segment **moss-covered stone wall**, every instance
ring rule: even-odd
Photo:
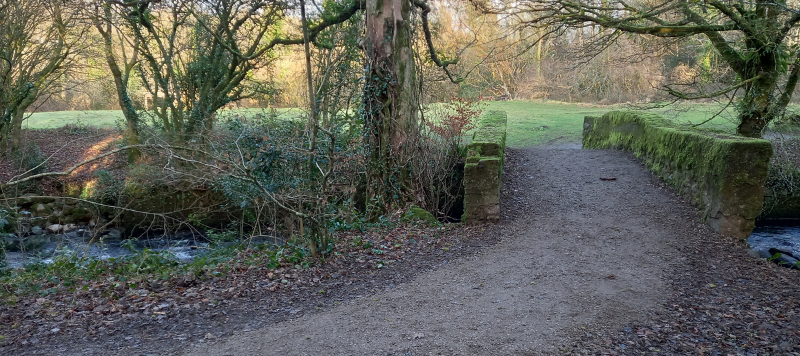
[[[583,147],[589,149],[622,149],[631,151],[645,163],[648,168],[703,210],[704,217],[709,225],[721,233],[743,239],[748,237],[754,226],[755,220],[761,212],[764,200],[764,190],[772,149],[771,143],[765,140],[747,138],[721,133],[705,131],[679,126],[656,115],[630,111],[614,111],[599,117],[585,117]]]
[[[502,180],[502,173],[506,141],[507,114],[503,111],[490,111],[483,115],[473,136],[473,140],[467,147],[467,156],[464,171],[464,186],[465,190],[464,203],[465,212],[462,220],[466,223],[470,224],[493,223],[499,220],[500,187]]]

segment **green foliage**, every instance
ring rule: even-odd
[[[37,143],[33,140],[23,141],[22,145],[19,150],[11,152],[11,157],[14,163],[22,174],[14,178],[19,179],[45,172],[48,166],[47,158],[41,151]],[[31,180],[17,185],[10,188],[14,192],[8,191],[4,192],[7,194],[21,195],[25,193],[39,193],[40,191],[35,180]]]
[[[113,177],[108,170],[103,169],[95,172],[94,174],[97,179],[94,188],[89,192],[88,196],[84,196],[83,198],[90,199],[105,204],[114,205],[119,203],[124,191],[123,186],[123,182]]]
[[[187,263],[180,263],[169,252],[146,249],[124,257],[101,259],[81,257],[80,253],[72,251],[65,251],[54,257],[50,263],[38,262],[28,264],[22,269],[0,270],[0,298],[6,298],[33,294],[46,295],[89,288],[90,285],[97,283],[107,284],[115,288],[132,289],[140,288],[156,280],[166,280],[189,277],[203,279],[218,277],[224,277],[227,272],[239,265],[264,265],[271,269],[287,266],[298,268],[307,268],[313,263],[308,250],[302,243],[291,242],[281,246],[262,244],[249,249],[245,246],[237,243],[219,245]]]
[[[5,238],[14,231],[13,223],[15,216],[15,211],[8,208],[0,207],[0,271],[7,266],[6,257],[6,242]]]
[[[207,232],[206,238],[210,241],[215,245],[220,245],[218,244],[224,243],[240,241],[242,237],[237,233],[239,232],[232,230],[212,231]]]
[[[440,224],[434,215],[418,206],[412,205],[403,215],[403,221],[410,222],[421,222],[428,225],[435,226]]]
[[[243,223],[247,224],[249,230],[261,230],[263,224],[274,221],[276,216],[288,216],[287,224],[294,224],[296,212],[304,212],[313,216],[303,218],[305,238],[316,240],[316,236],[329,236],[334,229],[333,222],[339,216],[353,211],[352,195],[347,189],[337,190],[330,187],[349,187],[357,180],[360,152],[360,147],[353,143],[358,141],[360,132],[349,127],[349,116],[336,116],[332,117],[329,133],[337,138],[333,143],[327,133],[320,131],[313,156],[309,156],[307,140],[309,134],[302,121],[278,119],[274,116],[255,115],[248,117],[233,118],[225,124],[231,139],[226,146],[222,147],[219,155],[236,158],[240,162],[242,172],[221,177],[214,182],[214,188],[223,193],[227,200],[243,211]],[[323,238],[315,243],[320,251],[330,251],[331,242]],[[332,167],[333,171],[322,178],[322,167]],[[301,230],[286,225],[286,230],[296,233]]]
[[[10,208],[4,207],[0,207],[0,234],[13,232],[13,224],[14,218],[16,214],[14,210]]]

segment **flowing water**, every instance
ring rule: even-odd
[[[82,256],[101,259],[116,258],[137,253],[145,249],[149,249],[153,251],[165,251],[169,253],[181,262],[187,262],[209,250],[209,241],[200,233],[182,232],[171,234],[164,234],[153,236],[145,236],[141,239],[114,239],[107,236],[93,241],[90,233],[81,229],[69,233],[56,235],[32,235],[25,238],[31,247],[6,252],[6,260],[8,267],[15,268],[21,267],[28,263],[42,262],[47,263],[52,262],[52,258],[60,254],[68,254],[72,253]]]
[[[790,221],[769,221],[760,223],[754,230],[748,240],[749,246],[763,257],[769,257],[772,255],[768,250],[772,248],[788,252],[793,256],[800,257],[800,221],[796,220]]]

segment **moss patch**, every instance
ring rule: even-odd
[[[439,223],[432,213],[429,212],[416,205],[412,205],[404,214],[402,218],[403,222],[412,222],[421,221],[429,225],[436,225]]]
[[[600,117],[585,117],[583,148],[609,148],[630,150],[645,163],[647,167],[702,209],[707,222],[719,232],[745,239],[749,235],[763,206],[765,183],[773,146],[767,140],[745,138],[720,132],[698,130],[677,125],[656,115],[630,111],[612,111]]]

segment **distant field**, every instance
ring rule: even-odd
[[[22,124],[31,129],[45,129],[62,127],[68,125],[81,125],[92,126],[100,128],[115,128],[117,120],[121,122],[124,118],[121,111],[117,110],[99,110],[95,111],[65,111],[53,112],[35,113]]]
[[[124,119],[122,112],[118,110],[99,110],[95,111],[67,111],[35,113],[25,121],[24,125],[31,129],[42,129],[57,128],[72,124],[73,125],[91,126],[101,128],[116,128],[118,122],[121,123]],[[233,110],[223,110],[219,112],[219,116],[223,118],[238,114],[253,114],[260,113],[269,114],[271,109],[237,109]],[[274,109],[279,117],[287,118],[300,115],[304,112],[299,109],[282,109]]]
[[[622,105],[606,106],[599,105],[540,101],[505,101],[503,102],[487,102],[486,110],[503,110],[507,112],[509,120],[508,131],[508,145],[512,147],[524,147],[555,143],[581,142],[584,115],[601,115],[611,110],[632,109],[636,108]],[[117,128],[117,122],[122,122],[123,118],[121,111],[64,111],[33,114],[26,122],[26,126],[32,129],[56,128],[71,124],[93,126],[103,128]],[[676,122],[697,124],[712,116],[720,109],[716,105],[692,104],[691,106],[671,107],[650,110]],[[730,111],[701,127],[732,132],[735,128]],[[240,114],[270,113],[269,109],[237,109],[221,111],[219,115],[224,118]],[[276,109],[275,112],[282,118],[300,117],[304,111],[299,109]]]

